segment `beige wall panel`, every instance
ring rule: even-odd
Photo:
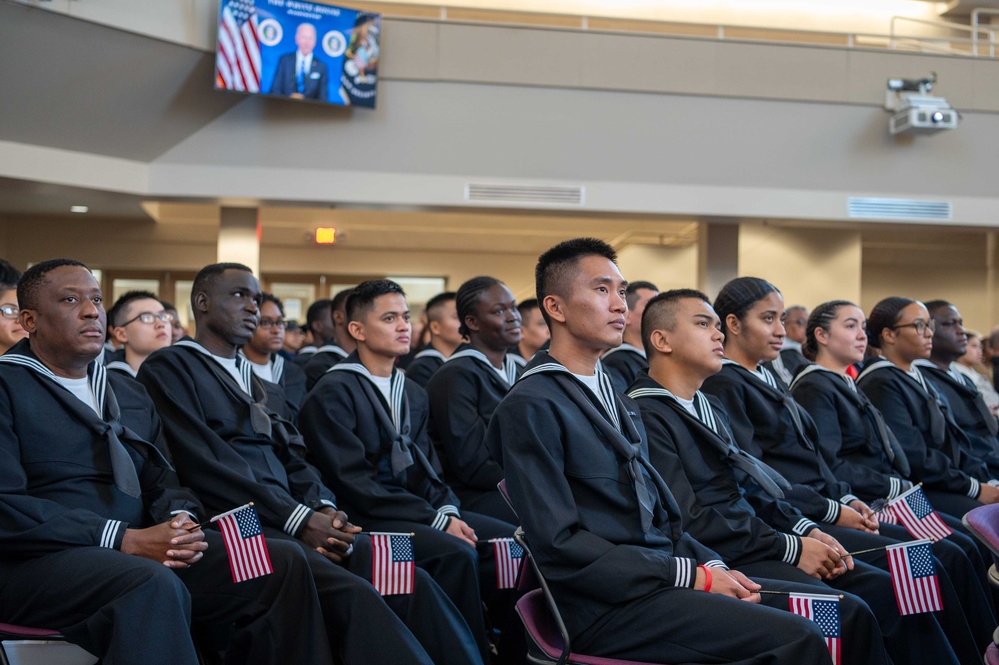
[[[987,110],[999,108],[999,61],[978,59],[972,65],[973,104],[967,108]],[[941,88],[940,93],[946,95],[946,88]],[[950,100],[949,95],[947,95],[949,101],[956,106],[955,102]]]
[[[739,248],[739,275],[764,278],[774,284],[782,292],[786,305],[802,304],[810,308],[823,302],[834,299],[858,300],[861,293],[861,235],[859,231],[779,228],[768,226],[744,224],[740,227]]]
[[[938,56],[906,53],[855,50],[847,52],[849,84],[845,96],[845,100],[859,103],[884,105],[886,85],[888,78],[901,78],[918,79],[926,77],[935,71],[938,75],[938,82],[932,93],[945,97],[955,108],[969,107],[974,103],[975,91],[972,73],[975,61],[970,58]]]
[[[574,56],[579,47],[580,34],[550,30],[442,24],[439,33],[439,70],[441,79],[461,81],[488,81],[496,83],[517,83],[529,85],[576,86],[580,84],[580,64]]]
[[[718,43],[718,94],[754,97],[774,97],[816,101],[842,100],[846,93],[846,50],[837,49],[789,47],[785,46],[730,43]]]
[[[978,331],[987,331],[997,322],[989,320],[986,276],[984,266],[947,267],[941,268],[931,264],[920,266],[898,264],[891,266],[877,264],[869,266],[865,261],[861,308],[868,314],[877,302],[889,296],[903,296],[922,300],[945,299],[955,304],[960,311],[967,326]]]
[[[595,33],[585,36],[586,48],[580,52],[581,83],[584,87],[632,90],[698,93],[713,94],[717,88],[716,59],[716,43],[693,40],[671,40]]]
[[[678,288],[697,288],[697,267],[698,253],[696,245],[680,248],[674,248],[640,245],[632,245],[619,250],[618,265],[624,277],[630,282],[641,281],[649,281],[657,285],[661,291]]]
[[[437,66],[438,62],[437,45],[439,25],[435,23],[405,22],[383,20],[383,56],[379,64],[379,75],[383,78],[436,78],[438,74]]]

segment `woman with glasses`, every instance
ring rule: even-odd
[[[935,325],[924,304],[907,298],[891,297],[878,302],[868,318],[868,342],[881,350],[882,358],[868,365],[858,377],[857,386],[882,414],[888,427],[898,439],[909,463],[911,480],[922,483],[927,496],[936,509],[959,518],[969,510],[982,504],[999,502],[999,489],[987,483],[988,478],[971,476],[962,469],[960,449],[949,439],[947,418],[941,407],[938,394],[913,362],[930,356]]]
[[[253,372],[265,382],[268,393],[273,395],[280,390],[280,398],[275,399],[276,403],[284,402],[287,410],[280,414],[292,422],[296,421],[300,405],[306,394],[306,376],[303,369],[291,362],[287,362],[279,352],[283,347],[287,325],[284,315],[283,303],[271,293],[263,293],[259,313],[259,322],[254,335],[250,342],[242,347],[241,354],[249,361]]]
[[[139,368],[146,358],[154,352],[172,344],[172,328],[174,321],[173,313],[166,311],[153,293],[146,291],[130,291],[120,297],[108,312],[107,323],[111,335],[124,349],[124,359],[111,361],[107,365],[108,369],[122,372],[134,378]]]
[[[19,310],[16,291],[17,282],[20,278],[20,273],[7,261],[0,259],[0,354],[5,352],[23,338],[27,337],[27,333],[21,326],[19,320]]]

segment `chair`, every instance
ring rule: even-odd
[[[91,665],[97,662],[98,658],[74,644],[67,643],[64,638],[58,631],[0,623],[0,665]]]
[[[999,504],[988,504],[970,510],[962,518],[962,522],[972,535],[984,545],[992,554],[993,564],[988,571],[989,582],[995,587],[999,588],[999,575],[996,564],[999,564]]]

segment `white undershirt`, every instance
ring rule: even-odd
[[[589,375],[584,375],[572,373],[572,375],[580,381],[600,400],[600,393],[599,380],[597,374]]]
[[[387,404],[392,405],[390,394],[391,390],[391,377],[381,377],[372,375],[370,378],[373,383],[379,390],[383,396]]]
[[[55,376],[54,380],[72,393],[85,404],[87,405],[100,417],[101,415],[98,410],[96,398],[90,386],[89,379],[86,377],[78,379],[73,379]]]
[[[236,365],[236,358],[226,358],[212,354],[212,358],[222,366],[235,380],[238,385],[243,386],[242,377]]]
[[[506,372],[505,367],[498,368],[490,364],[490,365],[503,381],[505,384],[508,380]]]
[[[248,361],[254,374],[260,378],[271,383],[275,383],[273,376],[273,368],[272,363],[268,362],[263,364],[258,364],[252,361]]]
[[[697,417],[697,413],[694,406],[694,399],[687,400],[674,395],[674,397],[678,403],[682,406],[693,416]]]

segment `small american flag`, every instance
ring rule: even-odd
[[[807,594],[790,593],[789,598],[790,612],[802,616],[814,622],[819,626],[824,637],[834,665],[841,665],[841,627],[840,620],[839,597],[831,595]]]
[[[901,616],[942,610],[942,601],[931,547],[929,539],[886,547],[889,568],[899,609]]]
[[[218,88],[252,92],[260,92],[261,56],[256,12],[253,0],[223,0],[220,16],[218,35],[218,49],[216,63],[216,83]]]
[[[518,575],[524,556],[524,549],[512,538],[498,538],[490,540],[493,544],[496,564],[497,584],[497,589],[510,589],[516,586]]]
[[[407,533],[370,533],[373,553],[372,584],[382,596],[412,594],[414,589],[415,567],[415,560],[411,534]]]
[[[233,581],[237,583],[272,573],[273,571],[261,525],[255,509],[250,503],[213,518],[211,522],[217,522],[222,532],[225,548],[228,555]]]
[[[921,488],[917,485],[905,493],[888,503],[885,513],[889,513],[915,538],[921,539],[938,540],[945,538],[953,533],[934,510]]]

